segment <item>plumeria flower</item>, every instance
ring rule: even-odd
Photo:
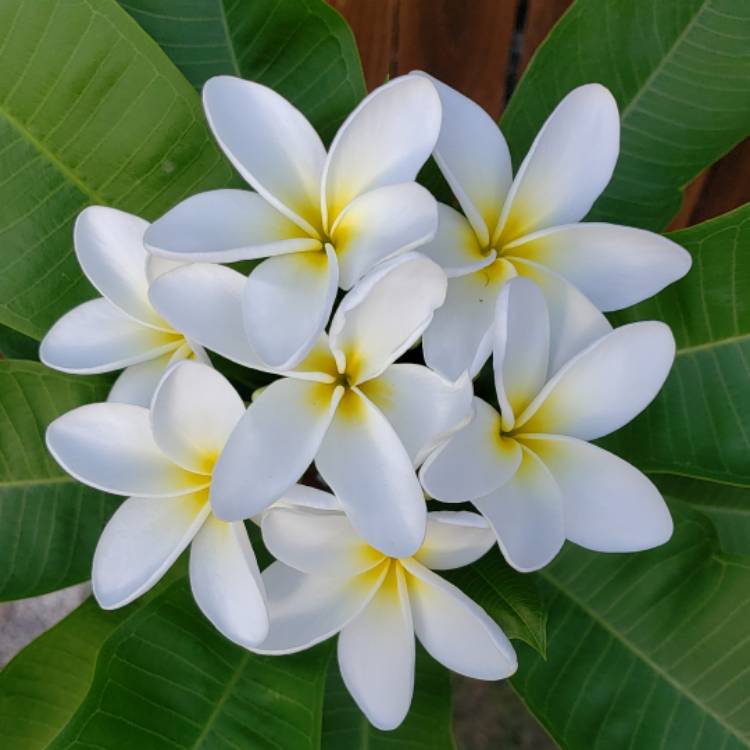
[[[99,489],[128,497],[105,527],[94,554],[92,580],[94,596],[104,609],[113,609],[129,603],[155,585],[186,547],[191,544],[189,571],[192,591],[201,610],[226,637],[245,646],[257,644],[267,635],[268,623],[264,590],[255,557],[242,522],[224,523],[212,513],[209,496],[215,462],[232,430],[246,410],[240,397],[222,374],[203,364],[187,361],[174,364],[158,385],[150,410],[133,404],[101,403],[82,406],[52,421],[47,432],[47,445],[58,463],[77,480]]]
[[[550,377],[550,318],[542,291],[529,279],[515,278],[505,286],[498,297],[494,344],[495,383],[501,414],[484,401],[475,398],[475,416],[471,423],[453,436],[424,462],[420,476],[425,490],[435,498],[448,502],[469,500],[490,521],[507,562],[520,571],[535,570],[550,562],[566,538],[588,549],[609,552],[637,551],[663,544],[672,534],[672,520],[664,501],[650,480],[628,463],[589,442],[614,431],[632,419],[653,400],[667,376],[674,357],[675,343],[669,328],[661,322],[642,322],[623,326],[598,339]]]
[[[268,596],[270,624],[269,637],[253,651],[270,654],[285,654],[304,650],[338,633],[338,662],[345,685],[369,721],[379,729],[395,729],[404,719],[411,703],[414,681],[415,635],[430,654],[449,669],[477,679],[496,680],[512,675],[518,666],[514,649],[505,635],[485,611],[454,586],[432,571],[461,567],[480,558],[494,543],[493,534],[481,517],[471,512],[430,512],[424,544],[412,556],[396,558],[385,555],[362,540],[343,513],[296,507],[275,507],[263,514],[262,531],[265,544],[278,560],[262,573]]]
[[[595,83],[576,88],[563,99],[545,122],[513,180],[508,146],[496,124],[476,103],[434,79],[443,107],[442,125],[434,156],[464,213],[439,204],[439,227],[435,239],[422,250],[441,264],[450,278],[446,302],[426,332],[423,344],[426,364],[451,378],[467,369],[474,376],[490,355],[496,298],[505,281],[518,275],[533,279],[542,289],[549,305],[552,330],[552,367],[554,371],[575,353],[610,330],[605,318],[596,312],[621,309],[649,297],[688,272],[691,262],[690,254],[667,238],[644,230],[598,222],[580,223],[611,178],[619,151],[619,118],[616,102],[608,90]]]
[[[147,406],[160,379],[170,365],[185,358],[208,362],[205,352],[168,324],[153,308],[148,299],[149,282],[156,276],[175,267],[176,263],[149,256],[143,245],[143,235],[149,225],[142,219],[112,208],[94,206],[86,208],[79,216],[74,227],[74,247],[80,266],[92,284],[103,296],[77,306],[54,324],[40,344],[40,360],[49,367],[66,372],[84,374],[108,372],[125,368],[112,387],[108,400]]]
[[[158,255],[179,261],[223,263],[249,259],[268,258],[252,270],[244,286],[242,306],[246,334],[254,351],[269,368],[286,371],[300,363],[315,344],[328,321],[339,286],[347,290],[372,267],[385,258],[410,250],[433,238],[437,225],[436,200],[413,180],[435,145],[440,125],[440,102],[430,81],[413,77],[399,77],[370,93],[339,128],[328,153],[312,126],[298,110],[274,91],[262,85],[227,76],[210,79],[202,92],[207,119],[222,150],[255,191],[219,190],[196,195],[184,201],[153,224],[144,237],[147,247]],[[220,267],[203,271],[221,279]]]
[[[212,506],[219,517],[232,520],[254,516],[282,495],[315,460],[318,471],[340,499],[356,528],[375,546],[396,557],[411,554],[420,546],[425,530],[426,507],[414,468],[439,442],[470,418],[472,389],[468,376],[451,383],[422,365],[392,363],[418,340],[445,296],[446,276],[437,264],[425,257],[411,252],[383,263],[342,298],[326,334],[299,368],[269,385],[256,397],[230,437],[216,467],[211,492]],[[240,336],[243,276],[222,266],[222,285],[215,285],[217,277],[202,263],[161,276],[151,288],[151,300],[159,311],[209,348],[243,363],[254,355]],[[186,308],[183,303],[185,295],[207,303]]]

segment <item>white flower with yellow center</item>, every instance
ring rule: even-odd
[[[214,464],[233,428],[245,412],[244,404],[229,382],[213,368],[188,360],[174,365],[159,383],[150,409],[128,404],[102,403],[82,406],[52,421],[47,432],[47,447],[61,466],[79,481],[105,491],[128,496],[103,531],[94,555],[92,579],[94,596],[104,609],[121,608],[152,587],[190,543],[190,585],[201,610],[225,636],[242,645],[256,645],[266,637],[268,626],[265,595],[256,560],[242,522],[226,523],[213,516],[209,500]]]
[[[425,526],[425,503],[414,469],[434,446],[470,418],[472,388],[466,375],[453,384],[422,365],[392,363],[417,341],[445,296],[446,276],[436,263],[413,252],[384,262],[343,298],[331,322],[329,335],[323,335],[302,366],[269,385],[257,396],[233,432],[216,467],[210,494],[217,515],[230,521],[255,516],[283,494],[315,460],[318,471],[340,499],[355,526],[374,545],[395,556],[409,555],[421,544]],[[237,331],[241,328],[242,275],[222,266],[223,292],[217,296],[210,290],[204,300],[206,307],[185,308],[181,300],[186,293],[202,300],[205,264],[188,266],[185,274],[166,274],[156,281],[151,290],[152,303],[173,323],[177,322],[209,348],[243,362],[254,355]]]
[[[550,320],[542,291],[528,279],[516,278],[507,283],[498,297],[494,344],[495,385],[502,415],[481,399],[475,399],[475,418],[424,461],[420,476],[425,490],[437,500],[450,502],[470,500],[492,525],[503,553],[512,566],[524,572],[541,568],[555,556],[566,538],[586,548],[608,552],[636,551],[663,544],[673,532],[670,514],[657,489],[642,473],[616,456],[587,442],[611,433],[631,420],[653,400],[668,374],[676,349],[670,329],[660,322],[642,322],[623,326],[600,338],[551,375]]]
[[[430,512],[424,544],[411,556],[398,559],[386,556],[366,543],[353,528],[344,513],[296,507],[274,507],[264,514],[262,525],[264,543],[278,560],[262,573],[268,596],[270,627],[268,639],[252,650],[273,655],[298,652],[338,634],[338,660],[343,680],[357,704],[372,724],[385,731],[399,726],[409,710],[414,686],[415,635],[430,655],[449,669],[477,679],[494,680],[508,677],[516,671],[517,661],[512,645],[495,622],[472,599],[431,570],[458,568],[479,559],[493,544],[493,534],[481,517],[469,512]]]
[[[443,110],[442,125],[434,156],[465,214],[439,204],[439,228],[434,240],[421,250],[442,264],[450,278],[446,302],[423,337],[426,364],[451,378],[466,370],[475,375],[490,355],[496,298],[505,281],[518,275],[533,279],[542,289],[549,305],[552,330],[552,371],[611,328],[598,312],[622,309],[652,295],[688,272],[692,261],[688,252],[663,236],[643,230],[600,222],[580,223],[611,178],[619,151],[619,118],[616,102],[606,88],[594,83],[574,89],[558,105],[539,132],[513,180],[509,149],[495,122],[474,102],[432,78],[440,96]]]
[[[66,314],[52,326],[40,345],[40,360],[49,367],[66,372],[84,374],[108,372],[125,368],[111,389],[108,400],[148,406],[159,380],[170,365],[184,359],[208,360],[200,346],[188,340],[168,324],[153,308],[148,299],[149,282],[159,274],[176,267],[176,263],[149,256],[143,245],[143,235],[149,225],[142,219],[112,208],[95,206],[84,209],[76,221],[74,232],[74,247],[80,266],[90,281],[103,297],[83,303]]]
[[[212,79],[204,86],[203,99],[208,121],[221,148],[255,191],[219,190],[196,195],[181,203],[152,225],[145,237],[146,246],[157,255],[183,262],[223,263],[249,259],[267,258],[251,272],[244,286],[242,306],[246,335],[254,352],[270,369],[289,370],[305,358],[328,322],[338,287],[348,289],[378,262],[421,245],[433,237],[438,223],[435,198],[413,181],[435,145],[440,125],[440,102],[431,82],[413,76],[397,78],[372,92],[349,116],[336,135],[328,153],[308,120],[284,98],[265,86],[224,75]],[[221,267],[206,268],[203,273],[221,285]],[[189,307],[197,301],[187,293],[182,303]]]

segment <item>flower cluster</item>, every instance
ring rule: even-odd
[[[75,222],[74,245],[81,267],[102,297],[79,305],[55,324],[41,344],[41,359],[50,367],[77,374],[122,370],[105,403],[85,405],[59,417],[47,428],[48,449],[67,472],[88,485],[127,497],[105,528],[93,561],[93,594],[104,609],[123,606],[151,588],[189,545],[189,578],[197,605],[227,638],[261,654],[297,652],[338,633],[338,659],[345,684],[371,723],[386,730],[398,726],[408,711],[413,689],[415,635],[432,656],[454,671],[480,679],[507,678],[518,664],[511,643],[484,610],[435,571],[468,565],[497,544],[508,563],[519,571],[537,570],[552,560],[566,540],[600,551],[636,551],[666,542],[673,528],[667,506],[651,482],[633,467],[590,442],[619,428],[651,403],[667,375],[675,353],[672,335],[662,322],[640,322],[613,330],[603,313],[643,300],[688,272],[690,255],[666,238],[637,229],[581,221],[611,177],[618,153],[619,121],[616,104],[607,90],[593,83],[572,91],[551,114],[513,178],[507,145],[495,124],[474,102],[422,73],[412,73],[378,88],[347,118],[327,151],[313,128],[291,104],[263,85],[228,77],[213,78],[203,89],[205,112],[219,145],[253,190],[218,190],[191,196],[153,223],[108,207],[87,207]],[[277,377],[246,405],[205,351]],[[432,153],[462,210],[439,203],[414,180]],[[474,397],[472,381],[492,354],[497,404]],[[260,573],[244,521],[257,523],[275,562]],[[446,503],[470,501],[478,511],[428,511],[426,497]],[[312,466],[331,493],[300,483]],[[256,261],[248,276],[230,265],[238,261]],[[425,366],[412,351],[422,341]]]

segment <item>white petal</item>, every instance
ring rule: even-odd
[[[264,587],[253,550],[243,523],[225,523],[210,515],[196,536],[191,547],[189,570],[191,587],[195,600],[204,614],[225,637],[245,647],[257,646],[267,637],[269,628],[269,620],[266,607]]]
[[[360,196],[350,203],[340,215],[331,234],[331,240],[335,247],[340,266],[340,287],[348,290],[366,273],[379,262],[385,259],[421,246],[435,235],[438,220],[436,201],[428,191],[414,182],[409,182],[375,189]]]
[[[423,337],[423,347],[426,364],[451,380],[467,370],[471,378],[478,374],[491,352],[496,302],[500,290],[507,281],[516,275],[514,267],[503,258],[486,267],[468,275],[449,279],[445,304],[436,311],[433,320]]]
[[[503,428],[510,431],[515,420],[541,390],[547,379],[550,345],[550,322],[545,299],[539,287],[528,279],[517,277],[509,281],[501,291],[497,303],[493,350],[493,362],[496,390],[501,411]]]
[[[415,466],[419,465],[434,448],[452,433],[466,424],[473,415],[472,399],[473,393],[472,384],[466,373],[454,383],[423,366],[414,364],[396,364],[386,369],[381,375],[362,384],[360,389],[383,413],[397,433]]]
[[[550,330],[550,349],[548,373],[553,374],[564,364],[594,341],[610,332],[613,328],[597,307],[574,286],[553,271],[530,261],[514,258],[510,258],[518,274],[535,282],[543,290],[549,314]]]
[[[495,121],[476,103],[456,90],[427,75],[435,86],[440,97],[442,108],[442,123],[434,154],[437,163],[483,245],[488,245],[491,233],[497,225],[501,210],[512,181],[512,170],[509,150],[506,142]]]
[[[151,421],[154,439],[160,449],[176,463],[190,471],[206,474],[210,474],[217,459],[234,428],[245,412],[244,403],[233,387],[223,375],[207,365],[190,361],[184,361],[174,365],[161,381],[154,395],[151,410]]]
[[[427,458],[420,472],[421,482],[428,494],[439,500],[447,502],[461,502],[481,497],[495,490],[513,476],[521,460],[521,449],[514,439],[501,436],[501,418],[495,409],[479,398],[473,398],[474,417],[468,425],[450,437],[448,441]]]
[[[174,464],[158,447],[153,438],[147,409],[129,404],[109,403],[96,403],[82,406],[64,414],[49,425],[46,435],[47,446],[58,463],[70,474],[81,482],[105,491],[123,495],[156,496],[168,496],[189,492],[208,485],[207,477],[189,472]]]
[[[238,520],[253,516],[281,497],[301,476],[313,460],[334,413],[343,389],[308,381],[283,378],[272,383],[255,399],[237,425],[215,466],[211,491],[212,506],[217,516],[226,520]]]
[[[206,491],[198,493],[165,498],[132,497],[125,500],[112,517],[103,531],[94,554],[92,577],[93,593],[100,606],[105,609],[113,609],[129,603],[152,587],[164,574],[190,542],[203,524],[210,511]]]
[[[479,559],[491,548],[495,541],[495,536],[487,521],[478,514],[466,511],[432,511],[427,516],[427,529],[423,545],[413,557],[425,567],[436,570],[452,569],[465,566]]]
[[[338,642],[338,661],[344,683],[357,704],[373,726],[382,730],[392,730],[401,724],[408,712],[413,694],[415,662],[415,641],[406,583],[400,565],[394,563],[381,587],[363,611],[342,629]]]
[[[308,486],[300,484],[295,484],[286,491],[281,497],[272,507],[297,507],[320,510],[324,510],[341,511],[342,509],[338,499],[331,493]]]
[[[184,265],[184,263],[155,255],[149,252],[146,263],[146,273],[148,280],[150,286],[160,276]]]
[[[387,566],[383,565],[353,578],[336,578],[308,575],[287,566],[280,562],[274,562],[263,572],[262,577],[266,590],[270,623],[269,636],[259,647],[251,649],[256,652],[280,655],[304,650],[327,639],[338,632],[362,611],[377,590],[387,570]]]
[[[107,397],[107,402],[127,403],[149,408],[155,390],[172,360],[174,353],[170,352],[153,359],[125,368],[116,379]]]
[[[353,576],[371,568],[383,561],[384,557],[368,545],[355,531],[343,512],[330,512],[298,507],[276,507],[268,510],[264,515],[262,523],[263,540],[270,553],[280,561],[302,572],[334,577]]]
[[[408,253],[381,264],[343,298],[334,314],[330,328],[330,342],[331,348],[340,364],[346,363],[346,373],[354,385],[377,376],[417,341],[432,319],[433,312],[444,302],[447,282],[444,272],[432,261],[417,253]]]
[[[414,560],[404,560],[403,565],[411,575],[407,579],[415,631],[420,642],[435,659],[451,670],[476,679],[495,680],[511,676],[517,670],[517,660],[513,647],[502,631],[486,612],[456,587]]]
[[[648,321],[623,326],[601,338],[567,364],[553,377],[519,419],[517,425],[525,433],[563,434],[587,440],[593,440],[608,434],[626,424],[644,409],[656,396],[668,374],[675,355],[675,342],[669,327],[660,322]]]
[[[143,219],[116,209],[102,206],[91,206],[84,209],[77,218],[74,229],[74,243],[77,257],[85,274],[100,293],[114,305],[136,321],[158,328],[165,328],[165,323],[148,301],[148,280],[146,274],[147,253],[143,245],[143,236],[149,225]]]
[[[439,98],[433,85],[425,79],[412,76],[404,76],[392,80],[376,89],[363,100],[344,122],[333,140],[325,165],[322,184],[324,223],[330,229],[346,205],[358,196],[375,188],[414,180],[433,149],[438,136],[441,115]]]
[[[328,322],[338,287],[338,264],[336,256],[330,245],[326,245],[325,251],[308,252],[269,258],[256,267],[249,276],[245,286],[242,303],[246,333],[251,347],[269,367],[280,370],[290,370],[301,362],[314,345]]]
[[[151,286],[150,297],[153,304],[176,329],[184,332],[187,337],[233,361],[253,369],[268,370],[251,348],[245,332],[242,309],[242,299],[246,277],[233,269],[213,264],[197,263],[183,266],[161,276]]]
[[[106,299],[98,298],[79,305],[59,319],[48,332],[41,343],[39,352],[41,361],[49,367],[66,372],[82,374],[107,372],[149,360],[176,349],[183,340],[182,336],[142,325],[123,313]]]
[[[669,284],[684,276],[691,268],[692,258],[688,252],[667,238],[641,229],[602,223],[581,223],[547,229],[524,237],[506,249],[509,254],[525,258],[553,269],[582,291],[600,310],[609,311],[627,307],[655,294]]]
[[[388,556],[401,557],[412,554],[418,549],[424,538],[426,518],[426,504],[409,456],[397,435],[382,413],[358,391],[349,391],[344,397],[321,445],[316,460],[317,468],[345,509],[354,527],[370,544]]]
[[[509,192],[494,238],[503,244],[540,229],[580,221],[588,212],[611,178],[618,157],[620,121],[616,103],[610,92],[599,84],[588,84],[572,90],[558,105],[544,124],[520,167]]]
[[[496,491],[482,498],[475,499],[473,503],[491,523],[498,540],[501,551],[510,565],[522,573],[537,570],[548,564],[557,554],[565,541],[565,528],[563,514],[563,502],[560,489],[544,463],[528,449],[524,449],[522,462],[513,478]]]
[[[474,230],[466,218],[456,210],[442,203],[438,203],[438,227],[434,238],[420,248],[420,252],[431,258],[443,268],[449,278],[469,274],[493,263],[497,256],[494,250],[485,251],[480,243]]]
[[[635,468],[618,457],[598,447],[573,438],[537,435],[524,436],[523,440],[547,465],[562,490],[564,508],[565,530],[568,539],[589,549],[607,552],[627,552],[643,550],[665,543],[672,534],[673,526],[669,511],[659,492],[649,479]]]
[[[145,233],[144,242],[149,250],[164,257],[184,262],[200,261],[224,263],[321,248],[320,240],[311,237],[257,193],[233,189],[221,189],[193,195],[177,205],[152,224]]]
[[[219,76],[208,80],[203,89],[203,102],[209,124],[220,146],[237,170],[261,196],[305,230],[315,234],[320,227],[320,182],[325,156],[325,149],[317,134],[304,116],[289,102],[271,89],[260,84],[228,76]]]

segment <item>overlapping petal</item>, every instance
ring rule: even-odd
[[[236,426],[214,468],[211,496],[212,507],[218,517],[227,520],[238,520],[253,516],[281,497],[300,477],[315,457],[341,397],[342,387],[288,378],[282,378],[272,383],[259,394]]]
[[[252,271],[245,284],[242,303],[246,334],[252,349],[268,367],[279,370],[289,370],[301,362],[318,339],[329,319],[338,287],[338,263],[336,255],[331,246],[327,244],[325,250],[299,253],[268,258]]]
[[[495,409],[479,398],[474,398],[474,418],[468,425],[453,435],[450,439],[427,458],[420,472],[420,479],[425,489],[432,497],[445,502],[461,502],[484,496],[501,486],[516,472],[521,460],[521,449],[516,441],[501,434],[501,418]]]
[[[586,84],[571,91],[558,105],[544,124],[521,165],[510,189],[493,240],[493,245],[504,245],[522,236],[541,229],[580,221],[588,212],[611,178],[619,151],[619,115],[616,102],[609,91],[599,84]]]
[[[420,546],[424,537],[426,518],[426,504],[409,456],[399,438],[384,416],[369,400],[356,390],[350,390],[343,398],[317,453],[316,465],[321,475],[340,501],[355,528],[368,542],[386,555],[400,557],[413,554]]]
[[[258,646],[268,635],[269,621],[265,599],[265,591],[257,563],[244,526],[241,522],[229,523],[223,522],[210,515],[193,540],[190,553],[189,571],[191,588],[196,601],[202,611],[221,633],[234,642],[246,647]]]
[[[529,435],[523,437],[523,442],[541,458],[552,473],[562,492],[566,538],[587,548],[605,552],[631,552],[650,548],[665,543],[672,535],[673,525],[669,511],[659,492],[649,479],[635,468],[618,457],[596,446],[577,439],[563,436]]]
[[[81,406],[60,416],[49,425],[46,435],[47,446],[59,464],[70,474],[83,483],[115,494],[151,497],[162,497],[187,493],[207,486],[209,479],[205,476],[188,471],[174,464],[157,446],[152,433],[148,410],[135,405],[115,403],[99,403]]]
[[[444,301],[447,281],[442,269],[426,257],[416,253],[408,253],[383,263],[347,294],[339,304],[330,326],[330,345],[340,367],[344,366],[351,383],[356,385],[380,374],[404,352],[417,341],[432,319],[433,313]]]
[[[98,542],[93,561],[92,583],[94,596],[103,609],[114,609],[129,603],[152,587],[164,574],[191,541],[204,523],[210,511],[207,493],[204,489],[196,493],[165,498],[131,497],[124,501],[107,524]]]
[[[314,237],[320,228],[320,192],[321,176],[326,156],[321,140],[306,118],[289,102],[270,88],[257,83],[229,76],[219,76],[209,79],[203,89],[203,104],[209,124],[220,146],[237,170],[262,197]]]
[[[173,351],[182,343],[183,337],[176,333],[145,326],[122,312],[105,298],[98,298],[81,304],[60,318],[47,333],[40,346],[40,360],[48,366],[66,372],[82,374],[107,372],[143,362]]]
[[[517,660],[512,645],[502,631],[486,612],[456,587],[414,560],[403,560],[403,566],[411,574],[408,579],[409,597],[415,632],[421,643],[432,656],[443,665],[461,674],[478,679],[493,680],[509,677],[517,670]]]
[[[322,181],[323,204],[322,209],[324,228],[330,230],[343,209],[358,196],[380,187],[412,181],[433,150],[440,128],[441,111],[439,98],[433,85],[426,79],[414,76],[403,76],[394,79],[370,93],[347,118],[333,140],[325,164]]]
[[[653,295],[688,272],[692,262],[690,254],[680,246],[663,236],[640,229],[603,223],[580,223],[543,230],[521,238],[507,247],[505,252],[551,268],[570,282],[582,292],[602,311],[617,310],[634,304]]]
[[[426,535],[423,544],[414,556],[419,563],[433,570],[441,570],[457,568],[470,564],[484,555],[495,542],[495,537],[487,522],[480,515],[466,511],[435,511],[428,514]]]
[[[501,210],[512,181],[512,168],[508,146],[496,123],[480,106],[454,89],[427,75],[436,88],[442,105],[442,124],[434,152],[435,159],[473,228],[480,243],[486,247],[498,222]],[[426,75],[417,71],[416,75]]]
[[[338,661],[344,683],[362,711],[376,728],[389,731],[400,725],[408,712],[413,694],[415,659],[415,641],[406,580],[400,565],[391,563],[387,576],[380,588],[361,613],[343,628],[338,639]]]
[[[164,257],[184,262],[206,262],[227,263],[288,253],[320,249],[322,243],[309,235],[257,193],[233,189],[221,189],[194,195],[182,201],[152,224],[145,233],[143,241],[148,249]]]
[[[352,201],[340,214],[331,232],[331,241],[335,246],[340,268],[340,286],[347,291],[367,272],[379,262],[387,258],[419,247],[432,238],[436,231],[438,222],[436,201],[428,191],[414,182],[381,187],[361,195]]]
[[[235,390],[224,376],[212,368],[196,362],[184,361],[173,366],[161,381],[154,395],[151,410],[151,422],[154,439],[160,449],[176,463],[186,469],[197,473],[210,474],[216,460],[234,428],[245,412],[244,403]]]
[[[610,433],[627,423],[643,410],[656,396],[668,374],[675,355],[675,342],[669,327],[660,322],[649,321],[624,325],[598,340],[565,365],[548,383],[519,419],[517,425],[525,433],[542,433],[567,435],[585,440],[593,440]]]

